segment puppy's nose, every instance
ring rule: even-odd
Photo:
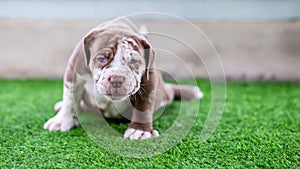
[[[113,88],[120,88],[122,85],[124,81],[124,77],[120,76],[112,76],[108,79],[111,84]]]

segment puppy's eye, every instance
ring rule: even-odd
[[[111,58],[112,56],[112,52],[109,50],[103,50],[96,59],[97,61],[98,62],[102,64],[104,64],[108,62]]]
[[[99,63],[103,63],[102,64],[107,62],[107,58],[104,56],[99,56],[98,58],[97,56],[97,60]]]

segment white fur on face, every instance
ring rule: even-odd
[[[142,56],[139,51],[133,50],[138,48],[138,44],[131,38],[124,38],[118,43],[116,52],[113,59],[109,64],[109,65],[102,68],[97,67],[93,68],[93,75],[94,77],[96,90],[101,94],[105,96],[107,99],[112,101],[123,100],[134,94],[139,90],[142,76],[144,72],[145,68],[145,62]],[[124,81],[120,88],[113,88],[109,80],[113,76],[123,77]]]

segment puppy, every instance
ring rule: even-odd
[[[51,131],[56,130],[63,131],[67,131],[74,127],[79,125],[76,112],[85,109],[89,111],[99,113],[107,118],[117,118],[121,116],[130,119],[131,122],[123,137],[129,139],[145,139],[158,136],[159,132],[152,128],[152,122],[153,114],[157,109],[170,103],[176,99],[186,100],[193,99],[200,99],[203,95],[198,87],[173,85],[164,83],[161,74],[155,69],[154,62],[154,52],[145,36],[139,33],[134,24],[129,20],[125,18],[119,18],[104,23],[91,30],[79,43],[70,57],[64,77],[64,84],[63,97],[62,101],[56,104],[55,109],[58,113],[52,118],[45,123],[44,128]],[[120,106],[116,109],[110,108],[115,104]]]

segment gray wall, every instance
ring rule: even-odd
[[[68,59],[76,43],[93,27],[103,21],[119,16],[148,11],[157,12],[165,12],[188,19],[205,33],[210,39],[216,48],[222,61],[227,79],[238,80],[300,80],[299,68],[300,64],[300,9],[300,1],[292,0],[281,1],[277,0],[239,0],[209,1],[205,0],[195,1],[141,1],[131,0],[123,1],[119,0],[85,1],[80,0],[74,1],[15,1],[0,1],[0,77],[9,78],[50,77],[62,77]],[[148,15],[144,20],[150,30],[163,31],[169,31],[169,33],[184,33],[193,46],[199,50],[208,61],[203,65],[197,64],[189,54],[184,51],[173,51],[185,60],[196,76],[209,77],[206,68],[210,66],[210,74],[215,77],[220,76],[220,69],[213,59],[209,60],[210,52],[204,42],[199,44],[199,39],[190,31],[184,30],[182,25],[171,20],[154,19]],[[183,78],[190,77],[177,67],[176,63],[166,66],[167,61],[164,57],[157,57],[157,61],[160,67],[169,68],[172,75]],[[154,46],[165,46],[161,41],[153,40]]]
[[[119,16],[142,12],[164,12],[192,20],[203,20],[207,21],[216,20],[236,20],[240,21],[249,20],[279,20],[300,19],[300,0],[97,0],[39,0],[28,0],[24,1],[16,0],[2,0],[0,3],[0,18],[9,19],[13,18],[20,19],[55,19],[82,20],[107,19],[114,18]]]

